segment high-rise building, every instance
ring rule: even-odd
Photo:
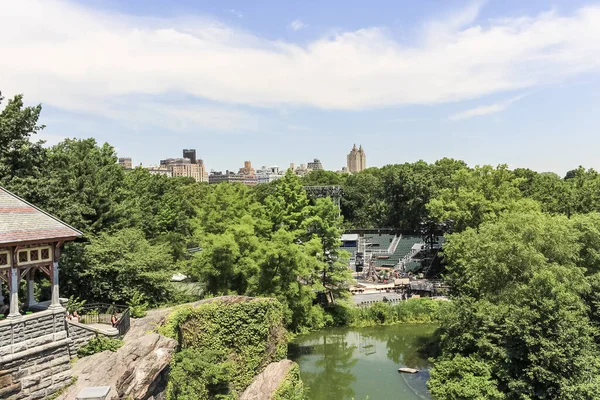
[[[183,149],[183,158],[185,158],[189,159],[192,164],[196,164],[197,161],[196,156],[196,150],[194,149]]]
[[[128,169],[132,169],[132,159],[129,157],[123,157],[118,159],[118,164],[122,166],[123,168]]]
[[[319,159],[317,159],[315,158],[313,162],[309,162],[308,165],[308,169],[311,170],[322,170],[324,169],[322,164]]]
[[[366,156],[361,144],[357,150],[355,143],[351,151],[347,156],[347,168],[348,172],[352,173],[356,173],[366,169]]]

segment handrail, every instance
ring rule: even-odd
[[[117,322],[113,327],[119,330],[119,336],[122,336],[126,334],[130,327],[130,312],[129,307],[121,305],[102,303],[92,303],[83,305],[78,312],[80,315],[79,323],[86,324],[92,324],[96,323],[101,324],[106,324],[112,326],[112,315],[115,311],[117,314]]]
[[[120,337],[124,336],[128,331],[130,327],[130,312],[129,308],[127,308],[118,320],[116,325],[115,326],[116,329],[118,329]]]

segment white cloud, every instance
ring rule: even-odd
[[[240,12],[234,9],[230,9],[229,12],[234,15],[238,18],[243,18],[243,13]]]
[[[499,102],[494,104],[476,107],[453,115],[448,118],[451,120],[461,120],[468,119],[473,117],[486,115],[501,112],[505,110],[513,103],[523,98],[524,94],[520,96],[517,96],[502,102]]]
[[[155,97],[168,92],[183,93],[225,104],[243,104],[257,107],[310,106],[325,109],[358,109],[413,104],[432,104],[472,99],[491,94],[564,81],[575,76],[600,70],[600,5],[582,8],[569,15],[560,15],[555,12],[519,18],[493,20],[484,26],[473,24],[479,9],[477,4],[455,14],[442,23],[427,23],[421,38],[411,46],[402,44],[389,35],[385,29],[369,28],[327,36],[303,45],[277,40],[271,40],[212,21],[198,17],[164,19],[142,18],[93,10],[70,2],[37,0],[0,1],[0,52],[0,87],[6,95],[23,92],[28,100],[68,109],[102,114],[113,112],[115,101],[134,94]],[[132,105],[124,104],[121,113],[127,115]],[[239,120],[242,125],[248,116],[244,115]]]
[[[289,26],[293,31],[298,31],[306,27],[307,26],[305,23],[298,19],[297,19],[293,21],[292,21]]]

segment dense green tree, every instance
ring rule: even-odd
[[[486,223],[480,226],[478,230],[470,228],[461,233],[449,235],[444,250],[447,271],[445,277],[457,294],[465,294],[479,298],[483,296],[502,296],[530,278],[534,272],[557,265],[573,267],[572,278],[583,277],[583,270],[576,267],[576,263],[580,246],[577,233],[569,226],[567,217],[561,216],[554,217],[538,212],[530,213],[511,213],[502,215],[495,223]]]
[[[41,105],[25,108],[22,95],[17,95],[7,103],[5,107],[0,112],[0,185],[9,189],[34,202],[39,202],[40,196],[38,192],[38,180],[45,166],[45,152],[42,141],[35,141],[34,135],[45,127],[38,123],[41,110]],[[4,99],[0,92],[0,105]]]
[[[595,398],[600,395],[600,383],[597,377],[600,365],[592,327],[586,315],[586,304],[568,281],[568,270],[561,273],[551,270],[541,270],[535,273],[527,283],[519,284],[512,294],[511,300],[491,302],[487,300],[471,301],[464,299],[457,301],[454,306],[454,312],[448,314],[442,323],[442,356],[438,359],[432,372],[432,380],[428,385],[438,399],[454,399],[452,389],[462,385],[464,393],[477,393],[484,387],[487,391],[494,386],[509,399],[570,399]],[[479,379],[473,379],[471,369],[465,368],[463,356],[479,366]]]
[[[256,223],[260,225],[260,234],[264,234],[266,230],[270,229],[270,225],[264,217],[265,211],[261,204],[257,202],[256,198],[253,192],[249,187],[239,184],[220,184],[215,186],[205,197],[202,203],[197,210],[198,217],[195,223],[198,229],[200,235],[209,234],[220,234],[225,232],[230,225],[240,221],[242,217],[249,215],[255,219]]]
[[[302,184],[305,186],[339,186],[343,185],[349,174],[343,174],[332,171],[320,170],[316,170],[310,172],[302,178]]]
[[[441,360],[435,363],[435,367],[432,371],[428,384],[431,393],[436,399],[443,400],[501,400],[507,398],[498,388],[498,382],[493,378],[490,365],[473,357],[464,357],[460,355],[456,355],[451,360]]]
[[[412,164],[408,163],[397,165],[389,165],[382,168],[381,171],[382,180],[384,187],[384,198],[389,207],[389,211],[386,225],[406,229],[417,229],[421,220],[427,213],[426,206],[431,196],[435,189],[432,183],[432,177],[430,165],[423,161],[420,161]]]
[[[244,216],[238,223],[230,224],[225,232],[217,234],[209,233],[201,241],[203,251],[195,255],[192,261],[192,271],[206,284],[209,291],[216,294],[226,294],[231,293],[244,294],[248,291],[249,280],[258,273],[258,263],[263,256],[264,244],[258,236],[254,228],[255,222],[251,216]]]
[[[596,342],[597,310],[596,290],[598,283],[596,262],[599,246],[597,226],[598,215],[578,216],[570,220],[565,216],[553,216],[538,212],[501,214],[497,220],[483,223],[476,229],[469,228],[461,233],[450,235],[444,251],[448,266],[448,281],[454,286],[456,297],[451,311],[445,314],[442,321],[441,357],[436,362],[429,385],[437,399],[469,398],[469,394],[481,398],[497,389],[505,399],[570,399],[593,398],[600,396],[600,382],[597,377],[600,370],[599,348]],[[476,366],[476,370],[464,368],[467,361]]]
[[[199,184],[190,178],[170,178],[163,175],[152,175],[144,168],[137,168],[126,173],[121,190],[121,201],[116,207],[116,213],[122,217],[117,224],[118,229],[129,227],[142,229],[147,239],[154,243],[164,243],[169,246],[174,259],[179,260],[186,258],[186,248],[195,244],[192,238],[195,230],[192,221],[196,214],[196,210],[207,195],[209,188],[207,184]]]
[[[468,227],[477,227],[484,222],[494,220],[503,213],[507,212],[539,209],[539,204],[529,199],[523,199],[523,195],[519,187],[523,179],[518,177],[505,165],[501,165],[496,168],[489,166],[477,167],[472,170],[461,169],[452,175],[449,186],[440,190],[436,196],[427,204],[427,208],[433,218],[441,221],[450,220],[454,222],[454,229],[461,231]]]
[[[378,168],[370,168],[359,173],[348,176],[343,189],[343,196],[341,200],[341,209],[347,225],[354,227],[367,228],[382,227],[386,225],[389,210],[389,206],[384,197],[384,188]]]
[[[91,301],[124,304],[139,292],[154,306],[168,301],[171,293],[170,278],[174,271],[169,249],[166,245],[151,245],[145,238],[142,231],[134,229],[125,229],[111,233],[104,233],[90,239],[89,244],[76,243],[69,245],[74,248],[64,253],[61,262],[61,291],[68,295],[74,295]]]
[[[289,171],[285,176],[278,180],[272,193],[268,195],[263,204],[259,203],[253,191],[245,186],[224,184],[218,186],[207,195],[198,211],[195,223],[202,252],[196,254],[189,262],[191,274],[207,284],[207,291],[215,294],[228,293],[269,296],[277,298],[284,304],[288,325],[294,330],[310,324],[314,314],[312,310],[317,291],[329,290],[339,294],[344,291],[344,284],[352,278],[346,268],[348,254],[339,250],[339,240],[341,233],[341,220],[339,212],[330,199],[318,199],[311,204],[299,178]]]
[[[118,214],[117,206],[122,199],[121,190],[124,178],[124,169],[117,164],[117,158],[113,147],[107,144],[98,147],[94,139],[66,139],[50,149],[48,155],[48,165],[41,183],[45,188],[47,196],[44,207],[53,214],[87,234],[98,233],[104,230],[111,229],[123,215]]]

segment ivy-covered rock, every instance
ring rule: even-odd
[[[181,350],[173,359],[169,381],[168,394],[170,399],[237,399],[240,393],[252,383],[254,376],[260,373],[271,363],[285,358],[287,350],[287,332],[284,327],[282,305],[277,300],[265,298],[253,298],[237,296],[228,296],[194,307],[183,307],[169,317],[168,323],[160,329],[162,333],[177,339],[180,344]]]

